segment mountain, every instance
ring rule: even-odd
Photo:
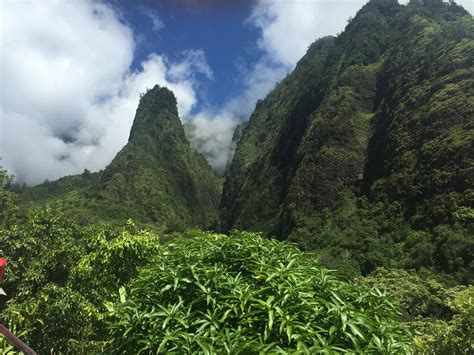
[[[325,37],[314,42],[292,72],[263,100],[258,101],[248,123],[237,126],[228,154],[236,147],[231,166],[221,164],[225,179],[219,203],[221,182],[199,151],[208,151],[211,158],[222,149],[203,149],[209,142],[196,138],[196,126],[185,127],[194,144],[191,148],[178,116],[175,97],[169,90],[156,86],[141,98],[128,143],[103,171],[67,177],[32,188],[18,189],[24,206],[50,205],[84,223],[107,221],[118,224],[127,218],[165,230],[182,230],[188,227],[217,227],[225,232],[235,229],[256,231],[297,243],[302,249],[315,251],[321,263],[337,269],[348,276],[368,273],[380,266],[433,271],[447,282],[474,282],[474,119],[474,20],[461,6],[439,0],[412,0],[406,7],[393,0],[370,0],[349,22],[344,32],[336,37]]]
[[[263,100],[258,102],[236,150],[222,194],[220,215],[222,230],[239,229],[261,231],[282,239],[289,238],[307,249],[327,250],[334,258],[345,259],[360,271],[367,272],[378,266],[394,265],[412,268],[433,267],[445,272],[459,273],[461,279],[473,271],[474,161],[474,20],[464,9],[454,3],[447,4],[440,0],[411,1],[408,6],[400,6],[396,0],[372,0],[361,9],[338,37],[324,37],[313,43],[293,71]]]
[[[139,222],[150,223],[170,229],[179,229],[189,226],[209,227],[216,221],[220,190],[220,183],[203,156],[191,149],[178,115],[176,99],[173,93],[165,88],[156,86],[141,97],[128,142],[105,169],[98,173],[90,173],[86,170],[83,175],[71,176],[20,191],[20,198],[27,204],[48,204],[59,209],[83,222],[100,221],[122,221],[131,218]]]
[[[225,175],[226,173],[227,175],[231,165],[232,159],[235,153],[238,143],[240,140],[242,136],[244,130],[247,126],[248,125],[248,121],[242,121],[241,123],[237,125],[234,131],[231,142],[230,147],[230,158],[227,163],[226,166],[225,171]]]

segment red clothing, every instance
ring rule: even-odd
[[[0,281],[3,277],[3,276],[6,266],[6,262],[4,258],[0,258]]]

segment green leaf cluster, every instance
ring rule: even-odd
[[[265,239],[257,233],[235,232],[229,236],[200,233],[192,239],[184,239],[163,248],[147,267],[143,268],[120,301],[109,305],[110,351],[115,352],[198,352],[211,353],[280,352],[326,353],[351,351],[393,353],[410,351],[410,334],[404,326],[397,321],[397,310],[384,294],[377,290],[339,281],[330,271],[319,268],[313,260],[289,244]]]

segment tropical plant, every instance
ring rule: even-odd
[[[135,280],[121,292],[121,300],[109,305],[110,351],[123,353],[176,352],[234,353],[257,352],[282,352],[299,351],[304,353],[331,352],[377,352],[381,353],[410,352],[410,333],[398,320],[397,310],[386,296],[378,290],[340,281],[334,277],[331,271],[318,267],[314,261],[291,245],[266,239],[255,233],[236,232],[229,236],[197,232],[194,239],[182,239],[161,249],[155,259],[141,271]]]
[[[13,223],[15,216],[19,209],[18,207],[17,198],[16,194],[6,189],[12,186],[11,185],[13,181],[13,176],[8,175],[7,171],[0,166],[0,227],[8,226]]]
[[[160,246],[158,236],[150,231],[139,229],[130,219],[124,228],[101,229],[89,242],[91,252],[83,256],[72,269],[69,285],[83,294],[99,306],[120,287],[129,282],[137,273],[137,269],[148,262],[152,255],[156,254]]]

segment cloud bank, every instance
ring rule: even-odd
[[[197,85],[196,74],[200,73],[209,78],[213,75],[205,60],[204,53],[198,50],[184,51],[181,61],[171,63],[163,56],[153,53],[142,63],[140,70],[130,71],[135,45],[132,30],[122,22],[117,13],[108,5],[91,0],[68,2],[50,1],[46,3],[2,1],[1,54],[0,151],[1,163],[8,171],[16,175],[17,181],[35,185],[46,179],[55,179],[64,175],[80,173],[86,168],[94,171],[103,168],[126,143],[137,105],[140,93],[157,84],[169,87],[177,97],[180,116],[187,119],[197,102],[196,89]]]
[[[244,123],[243,119],[237,117],[231,113],[222,111],[216,114],[212,114],[204,111],[197,114],[191,121],[187,122],[185,126],[187,135],[191,143],[192,148],[203,154],[216,172],[220,175],[224,174],[226,168],[233,155],[235,149],[232,145],[232,139],[237,125]]]

